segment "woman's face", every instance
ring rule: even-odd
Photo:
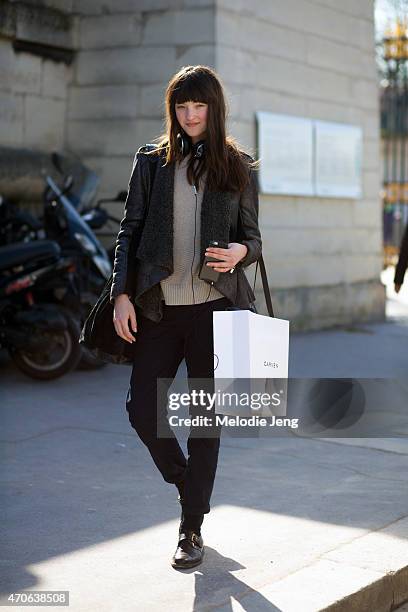
[[[190,101],[175,105],[175,110],[177,119],[180,125],[183,129],[191,138],[193,143],[205,138],[207,125],[207,120],[208,104],[199,102],[194,102]]]

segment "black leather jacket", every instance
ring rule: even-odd
[[[113,304],[115,297],[126,292],[136,306],[141,309],[144,315],[156,321],[161,320],[163,295],[159,282],[172,273],[172,235],[170,214],[173,206],[174,164],[167,166],[162,165],[160,155],[146,155],[148,145],[139,149],[135,155],[124,212],[117,238],[110,300]],[[234,273],[220,273],[219,280],[213,285],[236,306],[246,309],[256,300],[243,269],[258,260],[262,251],[262,244],[258,221],[259,198],[257,177],[255,171],[250,170],[250,181],[243,192],[204,192],[202,205],[208,212],[202,224],[202,242],[200,267],[210,238],[245,244],[248,250],[246,256],[236,265]]]

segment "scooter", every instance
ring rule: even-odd
[[[83,209],[81,216],[91,229],[98,230],[98,237],[102,238],[103,237],[109,238],[113,235],[116,236],[119,230],[121,219],[109,214],[102,206],[103,204],[108,203],[120,202],[125,203],[127,196],[127,191],[120,191],[115,198],[106,198],[98,200],[95,206]],[[113,266],[115,254],[116,239],[112,246],[107,249],[108,256],[112,266]],[[113,224],[115,229],[110,231],[103,228]]]
[[[82,353],[78,340],[80,332],[79,322],[69,309],[54,303],[44,301],[44,297],[51,296],[54,291],[66,292],[71,285],[75,288],[75,262],[69,258],[62,258],[60,246],[52,240],[41,240],[26,243],[14,244],[0,247],[0,347],[7,349],[16,366],[26,375],[39,380],[49,380],[57,378],[74,369],[78,364]]]
[[[102,205],[108,203],[125,203],[128,191],[120,190],[116,196],[97,200],[96,204],[92,205],[99,179],[95,173],[81,164],[82,183],[74,192],[71,180],[64,192],[70,203],[93,232],[98,230],[97,239],[117,237],[121,219],[110,214]],[[0,194],[0,245],[45,238],[43,220],[38,219],[28,211],[20,209],[17,203],[9,200]],[[59,153],[54,152],[51,156],[53,167],[65,178],[63,167],[63,161]],[[112,266],[114,260],[115,243],[107,249],[108,256]]]
[[[106,251],[89,226],[77,211],[66,195],[72,184],[72,175],[65,179],[63,188],[59,187],[48,174],[45,178],[47,186],[44,192],[44,212],[43,223],[47,238],[57,241],[61,245],[62,254],[68,254],[76,257],[80,265],[81,279],[82,286],[92,291],[96,290],[99,294],[111,273],[112,267]]]
[[[62,188],[55,182],[51,176],[45,175],[46,186],[43,196],[44,206],[43,225],[47,238],[56,241],[60,245],[62,255],[71,257],[75,260],[80,302],[75,312],[82,326],[89,312],[96,302],[112,271],[112,265],[107,252],[84,219],[71,202],[67,194],[71,191],[73,183],[72,175],[65,176]],[[85,347],[81,347],[83,354],[80,367],[87,368],[101,367],[107,364],[93,355]]]
[[[99,201],[95,207],[89,205],[95,192],[98,178],[92,171],[85,170],[85,180],[76,195],[73,190],[73,175],[64,175],[60,156],[56,153],[52,153],[53,166],[64,176],[63,186],[59,187],[52,177],[43,173],[46,184],[43,196],[44,206],[44,214],[38,222],[29,214],[19,212],[9,202],[0,199],[0,217],[3,236],[7,235],[6,243],[12,239],[13,235],[20,240],[28,240],[37,237],[52,239],[60,244],[62,255],[75,258],[80,300],[72,305],[73,311],[82,325],[99,296],[102,289],[110,275],[113,263],[115,245],[108,254],[94,233],[93,228],[98,229],[110,222],[120,225],[120,220],[110,215],[101,207],[102,203],[109,201],[125,201],[127,192],[120,192],[116,198]],[[83,354],[80,365],[83,368],[93,368],[107,365],[101,360],[96,358],[85,347],[81,347]]]

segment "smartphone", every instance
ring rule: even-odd
[[[199,273],[199,278],[208,282],[215,282],[218,280],[220,272],[216,271],[211,267],[207,266],[207,262],[220,261],[220,260],[214,257],[205,256],[201,269]],[[228,248],[228,243],[221,241],[210,241],[208,247],[216,247],[226,249]]]

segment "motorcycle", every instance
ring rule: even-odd
[[[98,200],[96,205],[93,207],[84,209],[81,215],[83,219],[89,226],[92,230],[98,230],[98,237],[110,237],[117,234],[120,226],[121,219],[109,214],[102,206],[101,204],[119,202],[123,203],[126,201],[127,193],[126,191],[120,191],[115,198],[107,198]],[[107,251],[111,264],[113,267],[115,253],[116,241]],[[104,230],[105,226],[113,223],[116,227],[115,230],[111,231]]]
[[[62,255],[74,258],[76,263],[76,269],[80,300],[74,311],[82,326],[88,314],[98,298],[112,270],[112,265],[107,252],[84,219],[72,203],[67,194],[71,191],[73,183],[72,174],[65,177],[61,189],[50,175],[45,175],[46,186],[43,196],[44,205],[43,226],[47,238],[58,242],[61,248]],[[81,368],[93,368],[107,365],[104,361],[95,357],[86,347],[81,347],[83,353],[81,361]],[[53,154],[54,159],[57,154]]]
[[[125,203],[128,191],[119,191],[116,196],[97,200],[95,206],[91,203],[99,180],[95,173],[89,170],[81,172],[86,175],[82,185],[75,193],[72,188],[73,181],[64,193],[71,203],[91,230],[98,231],[97,238],[109,238],[116,237],[120,225],[121,219],[110,214],[102,205],[108,203]],[[43,221],[35,217],[30,212],[20,209],[17,203],[10,201],[0,194],[0,245],[10,244],[12,243],[45,238]],[[54,166],[58,172],[64,176],[62,166],[61,157],[58,153],[54,152],[51,157]],[[112,265],[114,260],[115,242],[107,251],[109,259]]]
[[[57,291],[64,292],[72,285],[75,292],[75,264],[72,259],[61,257],[61,250],[58,244],[48,239],[18,244],[11,244],[0,247],[0,347],[7,349],[15,365],[25,374],[34,379],[49,380],[57,378],[74,369],[78,364],[82,354],[78,340],[80,332],[79,322],[69,309],[43,299]]]
[[[73,299],[69,306],[78,318],[82,326],[88,314],[95,303],[112,270],[114,257],[115,243],[107,253],[93,230],[101,230],[111,222],[117,226],[114,232],[100,232],[97,236],[111,236],[116,233],[121,220],[109,214],[101,205],[107,202],[125,202],[127,191],[120,191],[115,198],[100,199],[94,207],[91,203],[99,180],[96,174],[81,165],[82,183],[74,192],[72,175],[64,175],[61,156],[55,152],[51,156],[53,165],[63,177],[63,186],[59,187],[52,177],[43,172],[46,185],[43,196],[44,213],[38,221],[28,212],[19,211],[16,205],[0,197],[0,244],[8,244],[13,241],[24,241],[47,238],[59,243],[62,255],[75,258],[80,298],[77,303]],[[85,348],[81,346],[83,352],[80,367],[85,369],[105,366],[105,362],[97,358]]]

